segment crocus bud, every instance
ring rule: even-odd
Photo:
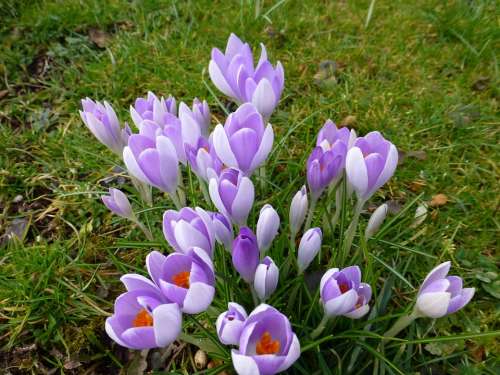
[[[334,268],[327,271],[323,276],[320,283],[320,295],[326,316],[331,317],[341,315],[354,319],[362,318],[369,310],[368,302],[371,300],[371,287],[367,284],[361,282],[361,272],[358,266],[350,266],[341,270]]]
[[[271,205],[267,204],[262,207],[257,224],[256,231],[257,239],[259,248],[262,253],[265,253],[269,248],[273,240],[277,235],[280,223],[280,219],[278,214],[274,208]]]
[[[300,229],[305,219],[307,213],[308,207],[308,203],[307,190],[304,184],[301,189],[297,192],[293,198],[291,203],[289,216],[290,226],[290,230],[293,237]]]
[[[210,178],[209,189],[210,196],[212,201],[219,211],[231,219],[232,222],[238,225],[245,225],[248,215],[252,207],[254,200],[254,188],[253,184],[249,178],[243,175],[241,171],[231,168],[224,169],[218,178]]]
[[[385,202],[384,204],[380,205],[373,213],[370,218],[367,226],[365,232],[365,238],[367,239],[372,237],[379,229],[386,217],[388,210],[388,206]]]
[[[472,298],[475,292],[475,288],[462,288],[463,283],[461,278],[457,276],[447,276],[451,264],[449,261],[441,264],[434,268],[426,277],[421,286],[417,297],[416,310],[418,315],[433,318],[438,318],[455,312],[464,307]]]
[[[117,215],[130,220],[134,221],[135,217],[130,203],[127,197],[123,192],[118,189],[110,188],[109,191],[109,195],[102,195],[101,199],[108,209]]]
[[[232,226],[228,219],[222,214],[217,212],[215,212],[210,214],[212,219],[212,222],[216,240],[221,244],[222,244],[227,251],[231,251],[232,243],[234,239],[233,231]]]
[[[242,227],[238,235],[233,242],[232,249],[232,261],[235,268],[244,280],[249,283],[253,282],[256,269],[259,263],[259,250],[256,237],[249,227]]]
[[[254,288],[258,297],[263,301],[267,299],[276,289],[278,283],[279,277],[279,269],[270,257],[265,257],[262,261],[258,266],[255,272],[254,283]]]
[[[121,130],[120,124],[115,112],[109,103],[104,100],[104,105],[87,98],[82,100],[82,105],[83,111],[79,112],[84,123],[96,138],[115,153],[121,156],[123,149],[127,143],[128,137],[130,133],[128,126]]]
[[[194,146],[200,136],[207,137],[208,135],[208,128],[210,124],[210,111],[206,101],[201,102],[196,98],[193,103],[193,109],[191,110],[185,103],[181,102],[179,108],[179,117],[182,127],[183,142]]]
[[[216,329],[219,339],[223,344],[228,345],[238,345],[245,320],[247,319],[247,314],[244,308],[240,305],[234,302],[228,302],[228,310],[220,314],[217,319],[216,324]]]
[[[317,228],[311,228],[304,233],[302,237],[299,245],[297,262],[298,264],[299,272],[303,272],[310,264],[318,253],[321,247],[322,239],[322,233],[321,229],[316,227]]]

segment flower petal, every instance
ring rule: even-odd
[[[181,332],[182,326],[182,314],[179,307],[175,302],[170,304],[164,304],[160,305],[153,310],[154,331],[157,345],[159,347],[165,347],[174,341],[175,341]]]

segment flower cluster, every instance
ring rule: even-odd
[[[216,264],[225,263],[226,252],[230,253],[232,269],[241,281],[228,280],[226,274],[219,277],[226,288],[239,282],[251,291],[255,307],[250,314],[237,302],[225,300],[228,310],[220,314],[213,326],[221,344],[232,346],[231,359],[238,374],[274,374],[288,369],[301,355],[301,345],[288,317],[263,301],[275,302],[278,286],[287,281],[294,263],[298,281],[316,260],[321,265],[326,258],[329,268],[324,272],[318,287],[323,318],[317,329],[307,335],[311,338],[319,336],[333,316],[360,319],[369,313],[373,287],[363,281],[360,266],[352,265],[339,269],[331,266],[347,264],[363,205],[394,175],[398,160],[397,148],[376,130],[362,136],[345,127],[339,128],[329,119],[320,130],[306,165],[306,182],[292,198],[289,211],[289,250],[279,250],[287,233],[280,232],[281,220],[277,210],[269,204],[262,205],[253,231],[250,221],[256,191],[252,178],[257,168],[263,168],[273,146],[274,132],[269,120],[281,97],[284,85],[284,70],[279,61],[274,67],[269,60],[264,45],[256,66],[250,46],[231,33],[224,53],[214,47],[209,65],[209,73],[215,87],[240,106],[210,133],[212,115],[207,102],[194,99],[192,107],[171,97],[163,98],[149,92],[145,98],[138,98],[130,108],[134,131],[126,124],[122,127],[110,104],[83,99],[81,118],[98,140],[121,157],[144,202],[150,202],[146,193],[152,186],[167,194],[176,208],[163,212],[162,231],[171,251],[168,256],[154,250],[146,258],[147,277],[137,274],[125,274],[121,279],[127,291],[116,299],[114,314],[106,320],[106,332],[118,344],[131,349],[165,347],[178,338],[182,330],[183,314],[198,314],[206,311],[216,297]],[[462,288],[462,278],[447,275],[451,264],[447,262],[436,267],[422,283],[413,312],[399,320],[385,336],[392,337],[419,316],[437,318],[462,309],[474,295],[474,288]],[[341,245],[336,254],[322,254],[323,230],[319,227],[312,227],[316,206],[323,196],[327,207],[336,209],[329,223],[329,233],[334,231],[342,210],[346,209],[354,191],[356,199],[348,229],[339,235]],[[104,204],[114,213],[135,223],[151,241],[155,237],[139,219],[125,193],[111,188],[109,194],[102,197]],[[217,213],[187,206],[186,189],[183,184],[185,171],[193,171],[207,206],[215,207]],[[372,214],[365,231],[365,241],[376,235],[389,211],[384,203]],[[287,259],[281,264],[277,264],[274,259]]]

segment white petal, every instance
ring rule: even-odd
[[[262,79],[257,86],[253,94],[252,98],[252,102],[265,119],[268,119],[272,113],[276,105],[276,96],[270,83],[267,79]]]
[[[267,158],[272,148],[274,139],[274,133],[271,124],[268,124],[264,132],[263,137],[260,144],[255,156],[252,161],[250,168],[252,171],[262,164]]]
[[[357,193],[359,197],[363,197],[367,191],[368,183],[368,175],[366,166],[363,155],[361,151],[358,147],[353,147],[348,151],[346,159],[346,172],[349,183],[353,186]]]
[[[217,155],[223,163],[227,166],[234,167],[238,167],[238,163],[236,158],[230,146],[228,138],[222,125],[218,124],[214,130],[213,135],[213,141],[215,150]]]
[[[189,314],[197,314],[206,310],[211,303],[213,299],[215,292],[214,287],[200,282],[195,283],[191,284],[189,289],[184,300],[182,311]]]
[[[260,375],[259,369],[255,361],[251,357],[239,354],[234,348],[231,352],[231,355],[234,368],[238,375]]]
[[[251,209],[254,201],[254,187],[252,181],[247,177],[243,177],[240,182],[239,187],[231,207],[232,216],[238,225],[244,225]]]
[[[182,326],[182,314],[179,307],[175,302],[170,304],[164,304],[160,305],[153,310],[154,331],[156,342],[159,347],[165,347],[174,341],[175,341],[181,332]]]
[[[212,59],[209,63],[209,74],[212,81],[217,88],[223,93],[227,96],[234,98],[235,95],[226,80],[219,67]]]
[[[417,299],[416,305],[419,312],[428,317],[433,318],[438,318],[446,315],[449,303],[451,298],[451,294],[447,292],[437,292],[433,293],[424,293],[420,295]]]

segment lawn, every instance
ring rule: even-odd
[[[440,262],[451,259],[454,273],[463,277],[465,285],[477,288],[473,301],[460,312],[435,321],[421,319],[406,332],[410,342],[378,353],[376,340],[366,340],[355,334],[327,342],[308,351],[290,373],[301,373],[313,363],[320,373],[339,373],[348,366],[353,350],[359,350],[359,372],[371,373],[375,365],[388,373],[455,374],[494,374],[500,372],[498,242],[499,89],[498,52],[500,47],[499,10],[496,1],[316,1],[124,1],[24,1],[4,0],[0,14],[0,145],[0,369],[6,373],[116,373],[121,369],[140,374],[141,358],[113,344],[104,331],[104,320],[113,309],[114,298],[124,291],[118,276],[128,272],[144,273],[145,256],[153,247],[168,251],[160,226],[162,213],[173,204],[156,190],[154,206],[141,212],[155,235],[155,242],[147,242],[139,229],[109,212],[99,198],[110,186],[129,190],[122,161],[94,139],[77,114],[83,97],[110,101],[122,121],[132,122],[128,110],[133,101],[150,91],[190,103],[195,96],[208,100],[215,121],[224,122],[225,110],[235,110],[210,82],[208,64],[212,47],[224,48],[231,31],[258,49],[258,43],[265,43],[271,61],[281,61],[285,70],[285,92],[271,119],[275,134],[274,147],[267,164],[266,187],[259,186],[250,222],[254,222],[263,203],[272,203],[285,223],[291,199],[305,181],[305,161],[326,118],[354,128],[360,136],[376,129],[398,146],[401,160],[395,175],[371,200],[360,221],[366,223],[370,209],[389,201],[394,223],[370,244],[371,257],[356,252],[360,266],[372,270],[373,287],[389,289],[386,311],[396,315],[407,308],[426,273]],[[195,346],[178,344],[172,353],[164,353],[169,370],[193,374]],[[334,336],[349,330],[360,333],[366,322],[335,322]],[[429,214],[421,225],[410,227],[416,208],[426,202]],[[195,183],[186,179],[192,205],[205,205]],[[283,261],[287,253],[287,228],[283,223],[277,243]],[[335,251],[337,232],[326,234],[322,249]],[[148,358],[148,370],[158,365],[159,354]],[[186,320],[186,325],[195,330],[197,321]],[[205,329],[214,330],[207,319]],[[314,220],[321,226],[320,214]]]

